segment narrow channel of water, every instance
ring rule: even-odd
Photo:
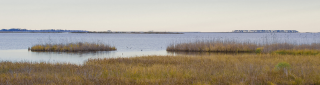
[[[126,57],[144,56],[149,55],[171,55],[173,54],[168,54],[165,50],[159,51],[108,51],[88,52],[35,52],[29,51],[26,49],[22,49],[20,50],[0,50],[0,55],[1,53],[0,59],[1,61],[24,62],[39,62],[58,63],[65,63],[82,64],[87,60],[91,58],[107,58]]]

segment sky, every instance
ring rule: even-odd
[[[109,30],[114,31],[156,31],[179,32],[230,32],[233,30],[297,30],[301,32],[320,32],[320,0],[0,0],[0,29],[20,28],[33,30],[48,29],[84,30],[93,31],[105,31]]]

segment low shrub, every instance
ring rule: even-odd
[[[257,53],[262,53],[263,48],[261,47],[259,48],[258,48],[254,51]]]
[[[291,68],[290,64],[286,62],[282,62],[278,63],[275,67],[276,70],[280,70],[287,69],[287,70]]]

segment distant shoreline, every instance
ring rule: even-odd
[[[101,34],[99,33],[103,34],[101,33],[106,34],[185,34],[182,32],[21,32],[17,31],[13,32],[7,32],[9,31],[5,32],[1,32],[0,30],[0,33],[96,33],[94,34],[98,33]]]
[[[0,33],[88,33],[103,34],[177,34],[192,33],[271,33],[269,32],[26,32],[16,31],[12,32],[4,31],[0,31]],[[299,33],[320,33],[320,32],[296,32]],[[279,32],[277,33],[281,33],[283,32]]]

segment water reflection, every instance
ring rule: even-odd
[[[22,49],[24,50],[0,50],[0,61],[4,61],[19,62],[23,61],[24,62],[38,62],[57,63],[63,63],[82,64],[89,59],[94,58],[108,58],[127,57],[145,56],[150,55],[173,55],[192,56],[196,56],[194,55],[201,56],[209,56],[228,55],[233,55],[250,54],[255,55],[255,53],[236,53],[216,52],[172,52],[163,50],[159,51],[106,51],[86,52],[39,52],[29,51],[26,49]]]
[[[62,56],[70,56],[83,57],[92,56],[90,57],[95,56],[103,56],[110,55],[108,56],[113,55],[114,55],[115,52],[113,51],[92,51],[76,52],[50,52],[34,51],[29,51],[33,54],[39,56],[39,55],[43,55],[47,56],[47,55]]]

